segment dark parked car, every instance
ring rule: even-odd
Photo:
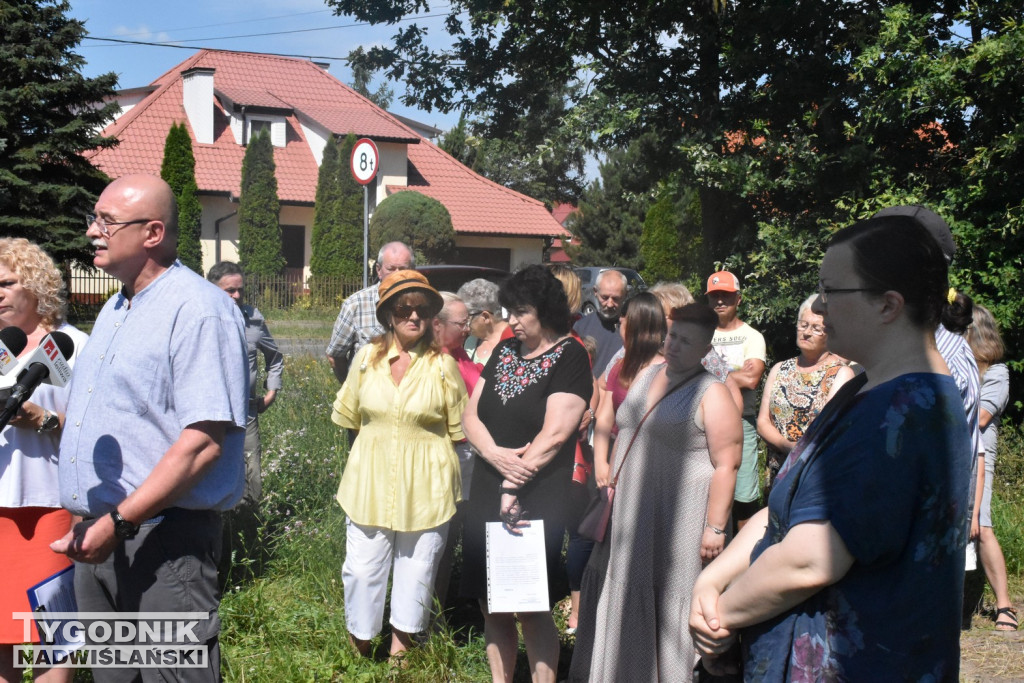
[[[606,270],[612,269],[620,271],[627,277],[627,299],[647,289],[647,285],[638,272],[630,268],[618,267],[578,267],[573,269],[580,278],[583,292],[582,311],[583,315],[588,315],[597,310],[599,305],[593,289],[599,273]]]
[[[492,268],[464,265],[422,265],[415,269],[426,276],[432,286],[440,291],[456,292],[462,285],[471,280],[482,278],[499,284],[510,274],[506,271]]]

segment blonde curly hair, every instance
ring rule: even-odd
[[[67,303],[65,287],[61,274],[52,258],[39,246],[23,238],[0,238],[0,263],[18,276],[21,286],[37,298],[37,312],[41,318],[43,327],[53,331],[65,321]]]

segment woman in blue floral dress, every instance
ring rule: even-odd
[[[690,628],[707,669],[721,669],[720,657],[742,631],[745,679],[763,681],[957,680],[965,546],[969,531],[968,502],[970,437],[957,387],[935,346],[934,332],[948,292],[947,264],[936,242],[916,219],[900,216],[868,219],[836,234],[822,262],[815,311],[823,316],[831,350],[864,366],[866,372],[847,383],[824,409],[784,462],[766,509],[758,513],[696,581],[691,605]]]

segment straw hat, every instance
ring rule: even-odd
[[[388,275],[379,285],[379,299],[376,309],[377,320],[383,325],[388,326],[387,315],[395,299],[403,293],[413,291],[419,292],[425,295],[432,310],[431,317],[437,314],[442,309],[444,302],[438,291],[431,286],[427,278],[422,274],[414,270],[399,270]]]

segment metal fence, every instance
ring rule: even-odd
[[[361,277],[325,277],[304,279],[300,276],[286,276],[273,277],[246,276],[245,281],[245,301],[265,311],[297,308],[320,308],[337,310],[345,298],[361,288]],[[72,321],[93,320],[105,302],[121,289],[121,283],[115,278],[101,271],[90,272],[72,268],[69,277],[69,316]]]
[[[346,297],[359,290],[362,286],[361,277],[312,277],[307,280],[291,277],[267,277],[245,276],[245,298],[247,302],[259,308],[263,311],[298,308],[321,308],[337,310]]]

